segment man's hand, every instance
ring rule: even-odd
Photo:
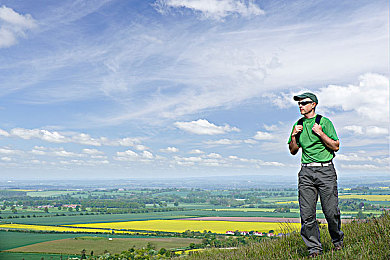
[[[294,155],[298,152],[299,148],[299,146],[297,144],[296,135],[301,132],[302,132],[303,128],[303,126],[301,125],[296,125],[293,130],[292,134],[291,135],[291,142],[289,144],[289,149],[291,154]]]
[[[319,136],[321,136],[322,132],[323,133],[321,125],[320,125],[316,123],[315,123],[313,127],[312,128],[313,132]]]
[[[340,144],[339,140],[334,140],[330,138],[323,132],[322,127],[318,124],[316,122],[312,128],[313,132],[319,136],[325,145],[327,147],[332,150],[336,152],[339,150],[339,146]]]
[[[296,125],[294,128],[292,135],[292,136],[296,136],[298,133],[302,132],[303,128],[303,126],[301,125]]]

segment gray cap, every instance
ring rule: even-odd
[[[314,102],[318,104],[318,100],[315,94],[308,92],[304,93],[299,95],[297,95],[292,98],[296,101],[303,100],[301,99],[309,98]]]

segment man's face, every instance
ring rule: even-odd
[[[310,113],[315,107],[316,105],[310,98],[306,98],[299,101],[298,100],[298,104],[300,111],[300,113],[303,115]]]

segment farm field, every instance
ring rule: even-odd
[[[227,221],[209,221],[187,220],[151,220],[147,221],[116,222],[106,223],[82,224],[75,225],[71,227],[97,228],[108,229],[116,229],[139,230],[173,232],[183,232],[187,230],[204,232],[204,230],[216,233],[223,234],[227,231],[231,230],[250,231],[267,232],[270,230],[274,230],[277,232],[281,232],[287,225],[292,229],[298,229],[301,225],[298,223],[290,223],[285,225],[275,222],[249,222]]]
[[[53,226],[34,225],[16,224],[0,224],[0,229],[11,229],[41,231],[46,231],[63,232],[84,233],[88,232],[89,233],[112,233],[112,231],[108,229],[98,229],[78,228],[73,227]]]
[[[172,212],[153,212],[149,213],[127,214],[109,214],[87,215],[60,216],[45,215],[49,217],[23,218],[13,218],[12,221],[13,223],[24,224],[51,225],[61,225],[82,223],[111,222],[126,221],[141,220],[164,219],[172,219],[193,216],[192,211],[176,211]]]
[[[59,240],[70,238],[81,237],[102,237],[107,238],[107,234],[78,234],[56,233],[32,233],[16,232],[12,232],[0,231],[0,241],[1,239],[0,247],[0,251],[7,250],[15,248],[34,244],[48,241]],[[145,238],[145,236],[121,235],[116,234],[114,235],[110,235],[110,237],[125,238]]]
[[[7,251],[12,252],[43,253],[72,254],[79,254],[84,248],[88,254],[93,251],[95,255],[100,255],[107,251],[111,253],[119,253],[132,247],[139,248],[145,247],[149,243],[155,246],[158,251],[161,248],[172,249],[186,247],[188,247],[190,243],[199,243],[201,239],[185,238],[113,238],[110,240],[104,237],[79,237],[75,238],[70,238],[52,241],[43,242],[21,247],[15,248]]]
[[[339,198],[342,199],[361,199],[369,201],[390,201],[390,195],[365,195],[353,194],[350,194],[346,195],[340,195]]]
[[[217,245],[206,241],[210,239],[221,239],[224,248],[238,245],[229,245],[227,241],[242,241],[254,239],[254,236],[244,236],[237,233],[233,236],[221,235],[228,231],[251,231],[268,232],[273,229],[277,234],[286,229],[287,224],[280,224],[279,222],[290,222],[289,227],[296,230],[300,228],[296,190],[288,189],[262,190],[258,189],[238,190],[234,189],[230,190],[175,189],[146,189],[138,190],[128,189],[61,190],[13,189],[0,191],[0,229],[27,229],[35,232],[10,232],[0,231],[0,259],[14,260],[27,259],[61,259],[60,253],[66,257],[70,255],[80,255],[81,249],[86,249],[88,256],[93,249],[96,256],[107,250],[113,253],[129,249],[132,245],[143,247],[147,242],[156,243],[157,247],[171,248],[188,247],[190,240],[185,240],[182,244],[171,241],[172,235],[177,239],[182,238],[200,239],[200,248],[213,247]],[[341,190],[339,194],[341,211],[346,223],[355,217],[364,218],[380,215],[390,206],[390,189],[373,189],[364,187]],[[317,209],[317,219],[325,219],[322,211]],[[78,209],[67,209],[67,204],[79,205]],[[183,234],[167,234],[162,232],[184,233]],[[158,234],[165,237],[156,237],[151,234]],[[204,229],[214,233],[204,233]],[[116,239],[108,241],[108,236]],[[255,239],[267,239],[259,236]],[[139,234],[137,240],[135,234]],[[86,237],[78,239],[74,237]]]

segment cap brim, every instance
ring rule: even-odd
[[[305,98],[306,97],[303,97],[299,95],[293,97],[294,101],[298,101]]]

